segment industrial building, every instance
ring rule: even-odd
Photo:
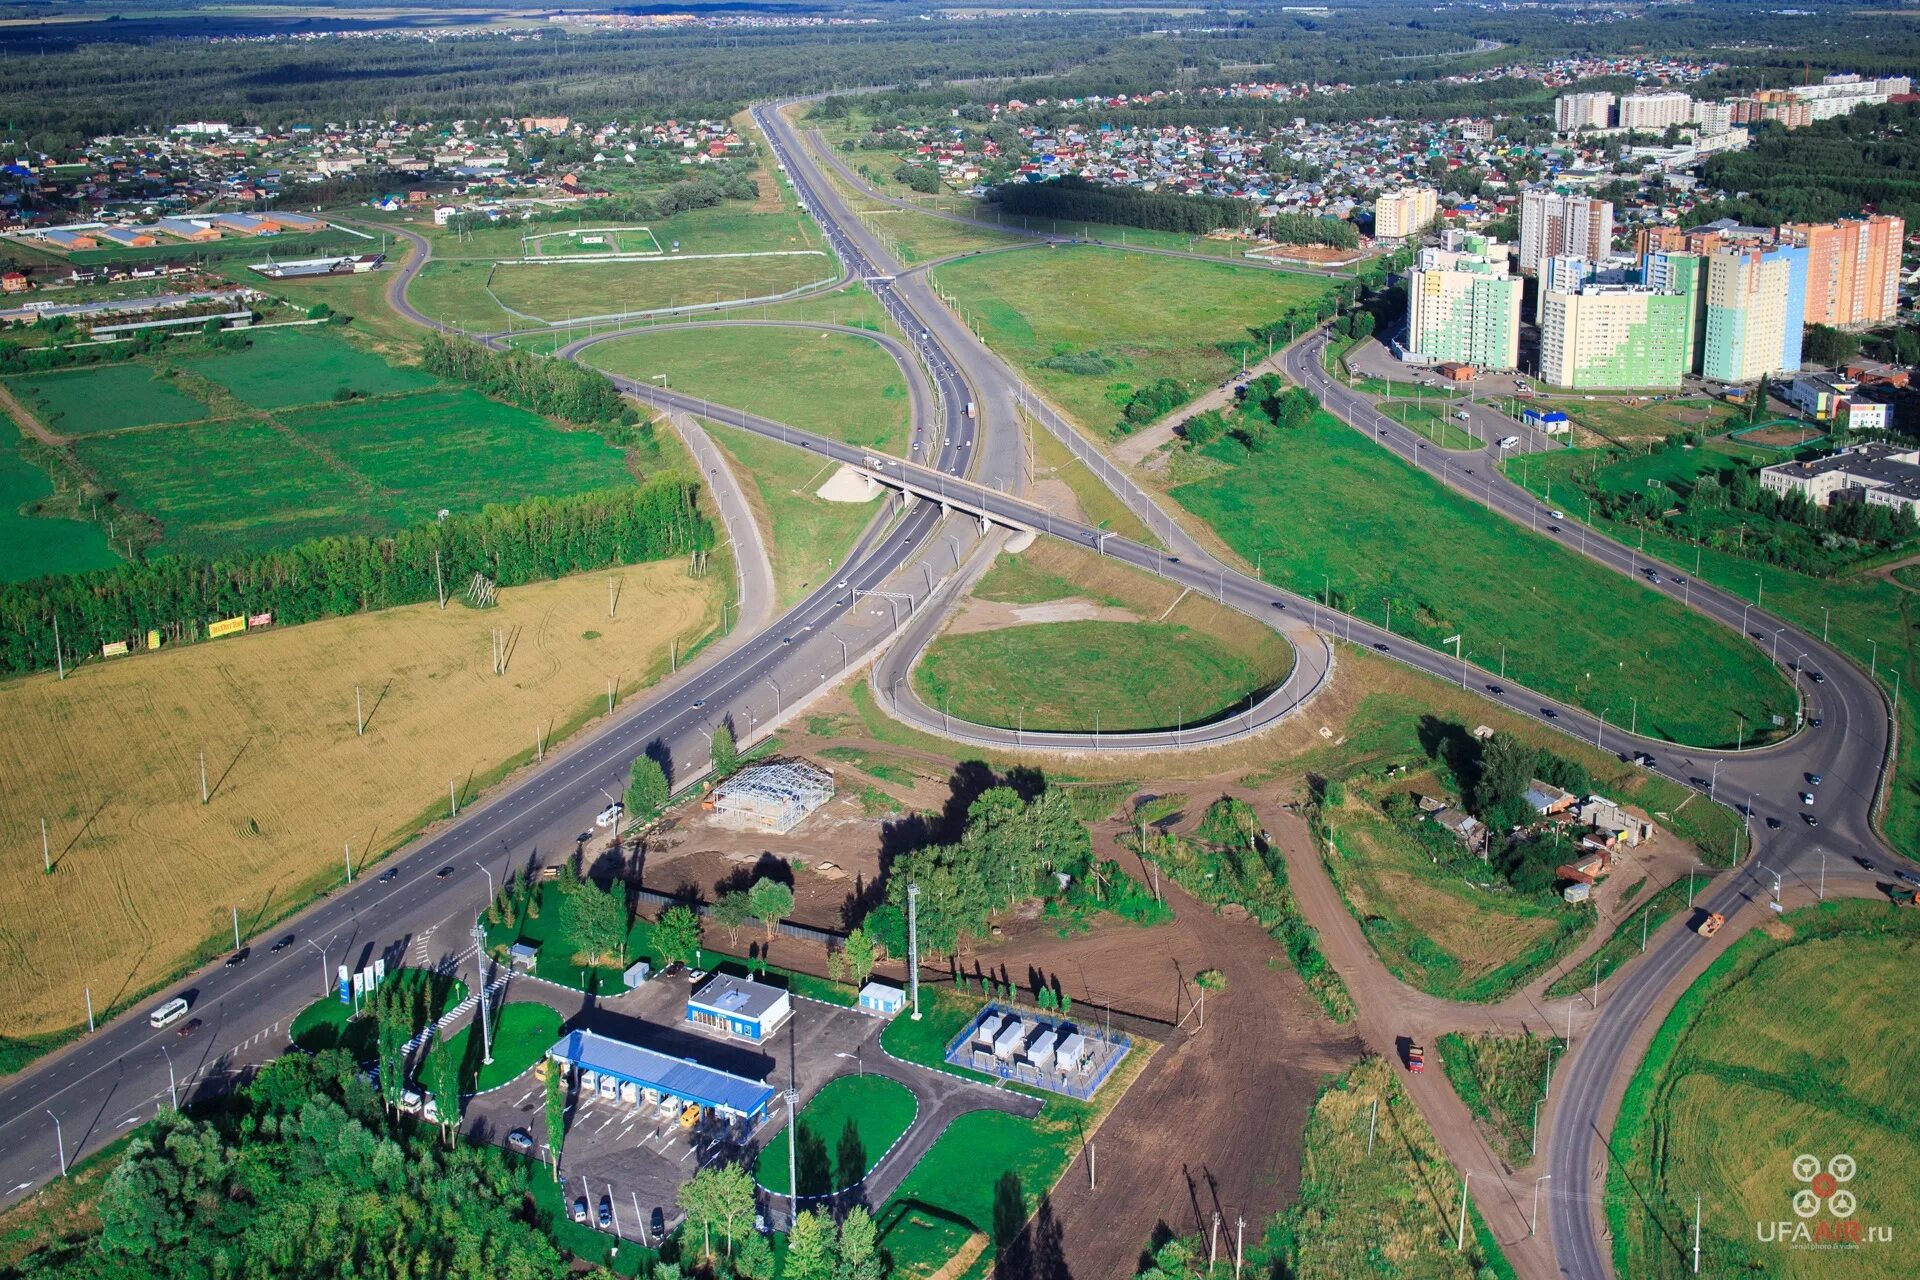
[[[720,824],[739,829],[787,833],[834,796],[833,774],[801,760],[771,762],[746,768],[716,786],[703,803]]]
[[[783,1025],[792,1012],[791,997],[787,991],[745,978],[718,973],[708,979],[686,1002],[685,1021],[759,1043]]]
[[[305,278],[361,273],[377,269],[384,264],[385,255],[380,253],[300,259],[275,262],[271,260],[249,264],[248,269],[260,275],[276,279]]]
[[[659,1106],[670,1102],[689,1104],[752,1124],[763,1120],[776,1091],[764,1083],[700,1064],[691,1059],[677,1059],[649,1049],[583,1029],[569,1032],[548,1051],[547,1057],[574,1070],[579,1090],[633,1106]]]

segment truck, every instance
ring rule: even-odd
[[[1713,937],[1725,922],[1725,916],[1721,913],[1714,912],[1707,915],[1699,925],[1697,930],[1702,937],[1709,938]]]
[[[970,400],[966,402],[966,416],[970,419],[977,417],[977,410],[975,401]]]
[[[1889,888],[1889,895],[1892,902],[1896,904],[1908,906],[1920,906],[1920,891],[1911,887],[1896,885]]]
[[[1407,1051],[1407,1064],[1409,1071],[1417,1073],[1424,1073],[1424,1047],[1420,1045],[1411,1045]]]

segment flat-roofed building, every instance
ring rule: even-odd
[[[1555,103],[1555,128],[1560,133],[1572,133],[1584,129],[1605,129],[1610,126],[1616,96],[1609,92],[1584,92],[1557,96]]]
[[[1905,221],[1894,215],[1875,215],[1822,224],[1787,224],[1780,231],[1808,251],[1804,323],[1842,327],[1877,323],[1892,319],[1897,309]]]
[[[1380,195],[1374,203],[1374,236],[1379,239],[1405,239],[1419,234],[1434,222],[1438,214],[1437,193],[1429,187],[1409,187]]]
[[[1678,388],[1687,369],[1690,298],[1637,286],[1590,285],[1579,291],[1545,295],[1541,331],[1541,378],[1551,386],[1576,389]]]
[[[1764,249],[1720,250],[1706,259],[1705,328],[1700,372],[1707,378],[1734,383],[1752,382],[1764,376],[1795,372],[1800,368],[1806,277],[1807,251],[1799,246],[1780,246]]]

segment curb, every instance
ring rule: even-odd
[[[777,1192],[754,1179],[756,1188],[773,1198],[806,1201],[829,1200],[863,1185],[868,1179],[892,1153],[912,1132],[919,1120],[921,1100],[908,1089],[909,1096],[913,1099],[914,1113],[907,1126],[881,1154],[876,1157],[860,1178],[851,1183],[824,1193],[794,1195],[790,1192]],[[797,1128],[798,1112],[793,1122]]]

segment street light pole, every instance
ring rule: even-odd
[[[61,1177],[65,1178],[68,1172],[64,1148],[64,1142],[59,1119],[51,1110],[47,1108],[46,1113],[52,1119],[56,1129],[56,1139],[60,1165]]]
[[[171,1060],[170,1053],[163,1043],[160,1047],[168,1064],[170,1097],[172,1109],[178,1111],[177,1087],[174,1066]]]

